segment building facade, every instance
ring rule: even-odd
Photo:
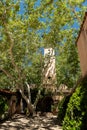
[[[84,17],[83,22],[80,28],[80,30],[77,40],[76,44],[77,42],[78,53],[80,60],[80,65],[82,73],[83,78],[86,74],[87,76],[87,12],[86,12]]]

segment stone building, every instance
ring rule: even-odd
[[[8,115],[11,116],[16,113],[22,113],[23,109],[24,102],[23,101],[21,95],[18,91],[14,92],[10,91],[11,90],[0,89],[0,96],[4,97],[6,99],[8,106]]]
[[[82,73],[83,78],[86,74],[87,76],[87,12],[86,12],[81,26],[80,29],[79,34],[77,40],[76,44],[77,43],[78,52],[80,60],[80,65]]]

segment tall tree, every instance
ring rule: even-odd
[[[50,33],[45,32],[43,36],[44,40],[45,46],[50,46],[54,48],[55,48],[56,52],[56,63],[57,81],[58,87],[61,83],[65,84],[70,87],[73,87],[74,84],[78,78],[81,73],[79,65],[79,62],[77,53],[77,49],[75,44],[77,35],[79,30],[79,26],[81,23],[83,17],[85,13],[86,7],[84,4],[85,1],[84,0],[76,1],[65,1],[59,0],[61,1],[54,1],[52,5],[50,5],[50,10],[49,7],[44,9],[47,16],[48,14],[49,19],[49,25],[48,32]],[[51,7],[53,6],[54,8]],[[51,13],[48,13],[49,12]]]
[[[4,1],[0,1],[0,8],[1,6],[0,15],[0,32],[1,30],[0,39],[0,43],[1,41],[0,48],[0,77],[0,82],[2,87],[7,87],[13,89],[18,89],[21,93],[22,96],[26,101],[28,105],[28,110],[29,108],[30,113],[32,113],[32,107],[29,100],[27,96],[24,95],[24,87],[29,78],[30,80],[29,80],[32,84],[31,80],[36,80],[32,75],[35,75],[34,77],[36,76],[36,71],[35,72],[30,69],[32,65],[35,71],[36,68],[39,76],[40,74],[41,66],[39,60],[34,60],[37,58],[41,59],[40,58],[42,57],[41,54],[38,49],[41,46],[40,39],[37,33],[36,32],[36,28],[40,26],[38,21],[39,13],[38,15],[36,10],[36,13],[31,11],[35,9],[34,8],[35,0],[29,2],[25,1],[24,4],[24,8],[23,6],[24,11],[23,14],[20,14],[19,9],[20,11],[20,3],[21,1],[10,0],[6,1],[2,0]],[[35,67],[35,62],[38,65],[36,66]],[[40,83],[40,78],[38,82]],[[32,73],[31,76],[29,73]],[[29,86],[28,84],[27,82],[27,86]],[[30,72],[28,71],[29,69],[30,71]],[[36,22],[37,20],[37,24]]]
[[[24,87],[27,81],[28,82],[33,83],[33,79],[35,84],[36,83],[41,82],[40,75],[42,63],[39,62],[42,60],[36,60],[43,57],[39,52],[38,48],[43,47],[50,47],[57,48],[59,52],[60,50],[59,51],[61,44],[63,49],[68,48],[69,50],[69,47],[74,49],[73,45],[71,45],[71,43],[76,37],[76,29],[71,29],[77,20],[77,24],[81,21],[78,19],[82,18],[82,15],[85,9],[82,5],[84,1],[85,0],[75,1],[76,2],[70,1],[62,1],[44,0],[44,2],[40,0],[40,5],[38,6],[36,0],[17,0],[19,1],[13,0],[4,0],[0,1],[0,54],[0,82],[2,87],[7,87],[19,89],[23,97],[26,101],[28,105],[31,112],[32,112],[30,103],[29,99],[24,95]],[[64,58],[65,62],[66,61],[67,55],[67,53]],[[68,54],[74,53],[76,52],[72,51]],[[72,62],[68,60],[67,63],[70,64],[69,62],[73,63]],[[20,8],[22,8],[23,12],[20,11]],[[70,71],[69,70],[69,74],[74,72]],[[57,69],[59,75],[59,70],[60,72],[62,71]],[[79,11],[76,11],[77,6]],[[61,67],[61,63],[59,68],[64,68],[62,67],[64,66]],[[67,43],[64,45],[65,41]],[[37,72],[38,74],[40,76],[37,76]],[[76,59],[72,59],[72,61],[74,60]]]

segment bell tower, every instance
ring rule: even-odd
[[[45,88],[54,90],[55,88],[56,77],[55,64],[55,54],[54,49],[50,48],[46,48],[45,50],[44,48],[44,62],[43,75],[43,85]]]

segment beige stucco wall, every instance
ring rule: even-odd
[[[82,73],[82,76],[85,76],[87,73],[87,17],[84,23],[83,27],[80,34],[77,44],[79,57],[80,59],[80,65]]]

